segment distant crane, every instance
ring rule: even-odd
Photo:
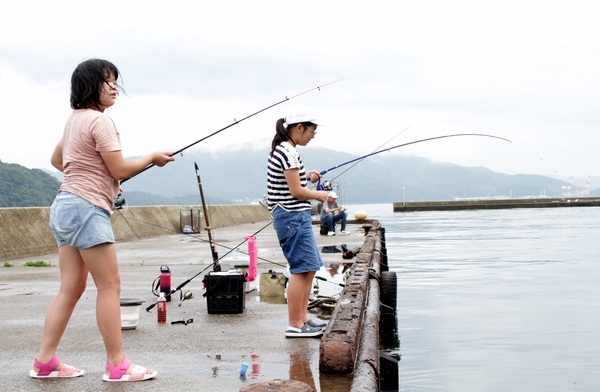
[[[568,197],[572,196],[571,192],[572,186],[572,181],[573,177],[572,176],[568,185],[565,185],[560,188],[563,190],[563,197]]]
[[[590,178],[591,176],[589,175],[586,183],[585,184],[578,187],[578,194],[582,196],[589,196],[590,194]]]

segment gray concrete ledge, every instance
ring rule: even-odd
[[[10,258],[31,257],[57,252],[57,246],[53,236],[48,226],[50,207],[32,207],[30,208],[0,208],[0,260],[5,260]],[[180,208],[189,209],[189,206],[142,206],[138,207],[128,207],[114,212],[111,218],[113,229],[117,242],[121,242],[176,233],[180,233]],[[225,227],[261,221],[270,220],[271,216],[263,205],[216,205],[208,207],[211,225],[215,228]],[[201,229],[205,228],[205,220],[200,218],[200,225]]]

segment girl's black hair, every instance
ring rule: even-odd
[[[71,78],[71,86],[70,103],[72,109],[85,109],[89,108],[94,109],[100,107],[100,92],[102,91],[103,85],[106,82],[113,76],[116,82],[119,77],[119,72],[116,66],[109,61],[100,59],[89,59],[79,64],[74,71]],[[121,86],[116,85],[118,89],[122,90]]]
[[[285,122],[285,118],[279,118],[276,123],[276,133],[272,141],[272,149],[270,155],[272,155],[276,147],[281,143],[285,141],[289,138],[289,132],[292,128],[298,124],[292,124],[285,127],[283,125]],[[309,127],[316,124],[309,122],[304,122],[299,124],[302,124],[305,127]]]

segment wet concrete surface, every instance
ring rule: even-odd
[[[105,362],[105,351],[95,318],[96,289],[90,276],[86,291],[78,303],[56,354],[66,363],[84,369],[85,376],[73,379],[31,379],[28,374],[39,348],[46,309],[58,290],[60,278],[57,254],[2,261],[14,265],[0,268],[0,335],[2,342],[0,358],[4,391],[61,391],[66,390],[89,391],[237,391],[247,384],[274,379],[290,379],[304,382],[317,391],[349,391],[352,376],[319,375],[319,338],[289,339],[284,336],[287,319],[287,306],[280,297],[261,298],[257,290],[246,293],[244,312],[235,314],[208,314],[202,280],[212,260],[207,237],[205,233],[190,235],[170,235],[117,244],[123,297],[144,299],[137,328],[123,331],[124,354],[135,363],[159,371],[156,379],[134,383],[108,383],[101,380]],[[220,256],[241,244],[245,237],[256,232],[260,273],[273,269],[284,273],[286,263],[279,247],[273,227],[266,221],[214,230],[214,239]],[[152,283],[159,276],[161,264],[171,268],[173,289],[193,277],[182,291],[191,291],[195,297],[179,305],[179,293],[168,303],[167,324],[158,324],[155,309],[147,313],[145,307],[157,300],[152,291]],[[360,247],[364,238],[361,226],[349,224],[347,229],[353,233],[348,236],[320,236],[318,224],[313,227],[325,263],[328,267],[353,261],[342,259],[339,246],[345,243],[349,248]],[[246,263],[242,254],[238,260],[232,253],[222,259],[223,267]],[[54,267],[21,267],[25,262],[39,260],[51,263]],[[331,270],[330,280],[340,282],[342,268]],[[314,316],[326,320],[331,312],[320,309]],[[243,361],[249,365],[246,377],[239,376]],[[193,319],[193,323],[171,325],[171,321]],[[323,293],[328,290],[328,282],[320,282]],[[238,248],[247,251],[245,243]],[[258,286],[258,278],[250,288]]]

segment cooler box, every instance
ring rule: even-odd
[[[207,310],[209,314],[238,313],[242,313],[245,307],[245,291],[246,274],[241,272],[233,271],[225,272],[209,272],[204,276],[203,281],[206,291],[203,295],[207,298]]]

